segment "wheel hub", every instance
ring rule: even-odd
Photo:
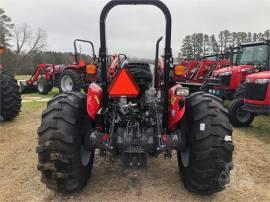
[[[241,107],[237,109],[236,114],[237,119],[242,123],[243,123],[247,122],[250,118],[251,117],[251,113],[246,111],[241,108],[243,107]]]
[[[40,83],[38,83],[38,88],[39,92],[43,92],[44,90],[44,85],[43,85]]]
[[[67,91],[72,91],[73,89],[73,82],[71,77],[67,75],[66,75],[62,77],[61,82],[61,87],[62,91],[66,92]]]

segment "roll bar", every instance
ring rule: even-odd
[[[79,62],[78,57],[77,42],[81,42],[90,44],[92,49],[92,54],[94,58],[94,60],[96,59],[95,48],[94,50],[94,45],[91,41],[79,39],[75,39],[73,43],[74,45],[74,52],[75,58],[77,65]]]
[[[102,76],[101,82],[102,80],[103,96],[103,107],[108,108],[108,100],[109,98],[107,90],[107,63],[106,58],[107,54],[106,31],[106,20],[107,16],[111,9],[119,5],[150,5],[155,6],[160,9],[163,13],[165,17],[166,22],[165,41],[165,49],[164,58],[165,62],[164,77],[164,84],[163,88],[164,92],[163,121],[163,129],[166,134],[168,131],[168,99],[169,77],[170,65],[172,61],[171,36],[171,24],[172,26],[171,16],[170,12],[168,8],[164,3],[159,0],[112,0],[106,4],[101,13],[100,18],[100,44],[99,57],[101,64],[102,72],[101,76]]]

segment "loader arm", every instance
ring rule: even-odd
[[[42,70],[50,66],[52,66],[52,64],[38,64],[38,65],[34,72],[30,78],[31,79],[27,80],[27,82],[29,85],[33,85],[34,83],[34,82],[38,81],[38,79]]]

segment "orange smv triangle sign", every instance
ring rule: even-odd
[[[140,92],[140,90],[137,84],[134,80],[132,76],[127,69],[120,69],[111,84],[108,90],[109,96],[114,97],[137,97]]]

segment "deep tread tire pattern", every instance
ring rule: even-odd
[[[225,189],[225,184],[229,182],[229,174],[233,166],[232,161],[232,155],[234,148],[232,141],[232,127],[228,118],[228,112],[224,107],[221,100],[212,95],[201,92],[193,94],[186,99],[186,110],[187,130],[188,146],[190,149],[190,153],[189,164],[185,167],[182,161],[181,152],[177,153],[179,169],[185,186],[189,191],[204,195],[209,195],[221,191]]]
[[[80,191],[84,186],[86,184],[91,173],[94,157],[94,150],[92,150],[89,162],[84,166],[81,161],[80,151],[83,140],[83,121],[86,114],[85,105],[85,95],[73,92],[67,92],[58,95],[50,101],[48,103],[47,109],[43,112],[41,125],[38,130],[38,144],[37,148],[38,158],[38,170],[40,170],[42,175],[41,180],[49,188],[59,192],[66,193]]]
[[[19,114],[21,107],[21,100],[20,88],[17,83],[13,75],[5,71],[1,72],[0,73],[0,108],[1,106],[0,115],[0,121],[2,119],[6,121],[10,120],[17,116]]]
[[[74,70],[70,69],[66,69],[68,70],[64,70],[60,75],[59,82],[59,90],[60,92],[64,92],[64,91],[61,86],[61,82],[62,78],[66,75],[70,76],[70,79],[71,77],[73,83],[73,87],[72,91],[76,92],[80,92],[81,88],[83,88],[83,84],[82,79],[79,73]]]
[[[250,117],[244,122],[238,119],[237,115],[237,110],[244,105],[244,103],[243,98],[240,98],[233,100],[229,107],[229,116],[231,124],[235,127],[248,127],[253,121],[255,117],[255,115],[253,113],[246,111],[246,113],[250,113]]]

